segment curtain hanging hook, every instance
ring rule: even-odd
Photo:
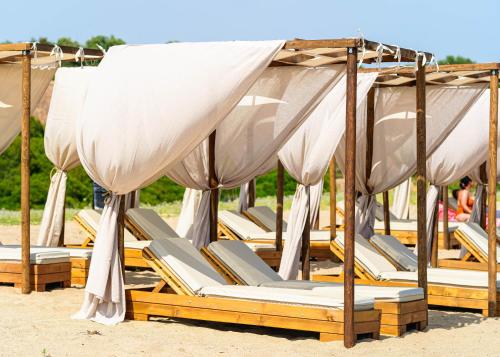
[[[98,48],[103,54],[104,55],[106,55],[107,51],[99,44],[96,44],[96,45]]]
[[[56,43],[52,49],[49,56],[55,56],[56,60],[59,64],[59,68],[61,66],[64,55],[64,54],[61,48]]]
[[[81,66],[82,69],[83,67],[83,63],[85,59],[85,55],[83,47],[79,47],[78,51],[75,54],[75,60],[76,62],[80,62]]]
[[[358,62],[358,68],[360,68],[363,62],[365,55],[366,51],[365,42],[364,36],[360,29],[358,29],[359,38],[361,39],[362,46],[361,50],[361,54],[360,58]]]
[[[34,52],[34,59],[37,59],[37,43],[35,40],[32,44],[31,50]]]

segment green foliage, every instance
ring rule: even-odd
[[[470,64],[475,63],[474,61],[469,58],[459,56],[448,55],[445,59],[437,61],[440,65],[451,64]]]
[[[71,37],[62,37],[57,40],[56,44],[59,46],[80,47],[81,46],[79,42],[70,38]]]
[[[97,49],[99,44],[101,46],[106,50],[107,50],[112,46],[125,44],[125,41],[121,39],[114,36],[115,35],[107,36],[100,35],[92,37],[86,41],[85,46],[86,48],[90,48]]]
[[[35,42],[41,44],[46,44],[50,45],[54,44],[53,42],[49,41],[47,37],[40,37],[37,39],[32,37],[30,41],[31,42]]]

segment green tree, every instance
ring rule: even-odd
[[[125,44],[125,41],[121,39],[114,36],[114,35],[109,36],[97,35],[99,36],[94,36],[87,40],[85,44],[85,47],[90,48],[97,49],[99,44],[101,46],[106,50],[107,50],[112,46]]]
[[[59,46],[80,47],[81,46],[79,42],[70,38],[71,37],[62,37],[57,40],[56,44]]]
[[[475,63],[474,61],[469,58],[463,57],[458,55],[458,56],[449,55],[444,59],[440,60],[437,62],[441,65],[450,64],[470,64]]]
[[[54,43],[50,41],[49,41],[47,37],[40,37],[37,39],[33,37],[32,37],[30,41],[31,42],[35,42],[41,44],[46,44],[51,45]]]

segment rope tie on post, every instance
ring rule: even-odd
[[[54,45],[54,46],[51,51],[49,56],[54,56],[58,62],[59,64],[60,67],[64,56],[64,54],[62,50],[58,45]]]

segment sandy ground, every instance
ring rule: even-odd
[[[500,356],[500,318],[485,319],[480,314],[464,311],[429,311],[429,329],[425,332],[411,332],[400,338],[383,338],[377,341],[363,340],[350,350],[344,349],[341,342],[320,343],[315,334],[283,330],[184,320],[161,319],[147,322],[131,321],[109,327],[86,321],[71,320],[70,316],[78,310],[83,298],[83,289],[72,288],[28,295],[22,295],[12,287],[0,286],[0,356],[196,356],[200,355],[209,356],[252,356],[268,354],[275,356],[412,356]],[[126,272],[128,285],[154,283],[158,278],[151,272]],[[20,226],[0,226],[0,240],[3,244],[19,242]],[[67,227],[67,243],[77,243],[85,236],[76,225],[68,222]],[[313,265],[313,272],[329,272],[339,269],[335,264],[322,263]],[[37,240],[38,226],[32,226],[33,243]],[[442,256],[455,256],[459,251],[441,252]]]

